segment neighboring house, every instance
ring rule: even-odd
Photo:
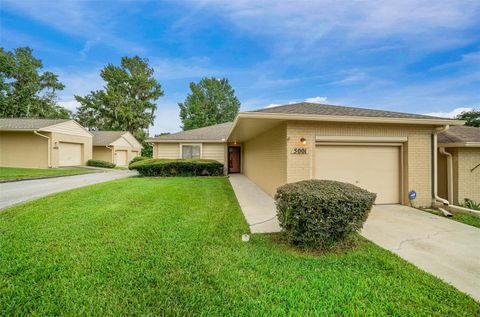
[[[28,167],[36,167],[40,168],[84,165],[86,161],[92,158],[92,134],[74,120],[62,119],[26,119],[4,118],[0,120],[0,166]]]
[[[439,150],[438,157],[438,191],[440,196],[456,204],[463,203],[465,198],[471,199],[480,202],[480,128],[464,126],[453,126],[446,131],[438,135],[438,146]]]
[[[462,121],[428,116],[378,110],[306,103],[299,103],[239,113],[233,122],[153,138],[149,140],[154,146],[153,154],[155,158],[194,158],[215,159],[225,164],[228,173],[242,172],[272,197],[280,185],[307,179],[332,179],[352,183],[378,194],[376,203],[394,203],[409,204],[409,192],[416,191],[416,198],[411,203],[418,206],[430,206],[437,190],[431,185],[436,183],[436,172],[432,163],[436,156],[436,136],[440,129],[448,125],[462,125]]]
[[[118,166],[127,166],[130,161],[141,154],[142,145],[129,131],[91,131],[93,135],[93,159],[106,161],[109,162],[114,163]]]

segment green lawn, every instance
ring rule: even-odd
[[[248,229],[227,179],[220,178],[130,178],[69,191],[17,206],[0,213],[0,315],[151,315],[268,316],[297,315],[301,316],[318,315],[475,316],[480,314],[480,304],[445,283],[371,243],[361,240],[357,248],[343,254],[318,255],[301,253],[278,242],[277,235],[253,235],[249,243],[242,242],[240,238]]]
[[[457,213],[452,215],[454,216],[452,217],[447,218],[453,220],[454,220],[459,222],[479,228],[480,228],[480,218],[471,215],[465,214],[461,214]],[[444,217],[444,216],[440,211],[431,209],[426,209],[424,211],[437,215],[437,216]]]
[[[27,179],[31,179],[43,177],[54,176],[62,176],[75,174],[88,173],[95,172],[95,170],[80,168],[63,168],[47,169],[25,168],[0,167],[0,181],[7,181]]]

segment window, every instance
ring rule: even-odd
[[[199,159],[200,157],[201,149],[200,145],[182,145],[182,159]]]

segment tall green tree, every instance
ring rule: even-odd
[[[180,111],[180,118],[182,122],[182,126],[183,130],[187,130],[233,121],[238,112],[241,104],[235,95],[235,92],[226,78],[218,79],[204,77],[198,84],[191,82],[190,87],[191,92],[183,103],[179,103]]]
[[[105,83],[104,90],[92,91],[84,97],[74,96],[81,105],[76,112],[76,119],[84,126],[90,129],[107,130],[124,130],[130,132],[142,142],[146,153],[151,146],[144,142],[147,137],[146,129],[153,124],[157,107],[155,102],[164,94],[160,84],[154,77],[154,69],[150,67],[147,59],[135,57],[123,57],[119,66],[109,64],[102,69],[100,75]]]
[[[41,60],[34,57],[32,49],[27,47],[21,47],[9,52],[0,47],[0,117],[41,118],[70,118],[71,112],[67,109],[58,105],[56,92],[64,89],[64,85],[58,80],[58,76],[51,72],[41,72],[43,65]]]
[[[470,111],[465,111],[457,115],[456,119],[462,120],[466,121],[465,125],[470,126],[476,127],[480,127],[480,110],[476,110],[474,109]]]

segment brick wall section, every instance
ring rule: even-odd
[[[393,137],[407,137],[408,141],[404,145],[404,190],[403,197],[404,201],[408,201],[408,192],[414,189],[417,193],[417,197],[413,204],[417,206],[431,206],[431,137],[434,127],[397,125],[369,124],[329,123],[301,121],[289,121],[287,124],[287,182],[294,182],[306,179],[311,179],[314,174],[315,136],[370,136]],[[303,155],[291,154],[294,148],[302,147],[300,140],[302,137],[307,139],[307,154]]]
[[[286,183],[286,160],[287,156],[286,149],[286,124],[283,123],[259,135],[248,141],[243,143],[243,173],[267,193],[272,196],[274,196],[278,187]]]
[[[480,164],[480,148],[458,148],[457,152],[458,158],[457,165],[458,163],[457,194],[457,202],[462,203],[466,197],[467,198],[480,202],[480,167],[477,167],[474,171],[470,171],[477,165]]]

